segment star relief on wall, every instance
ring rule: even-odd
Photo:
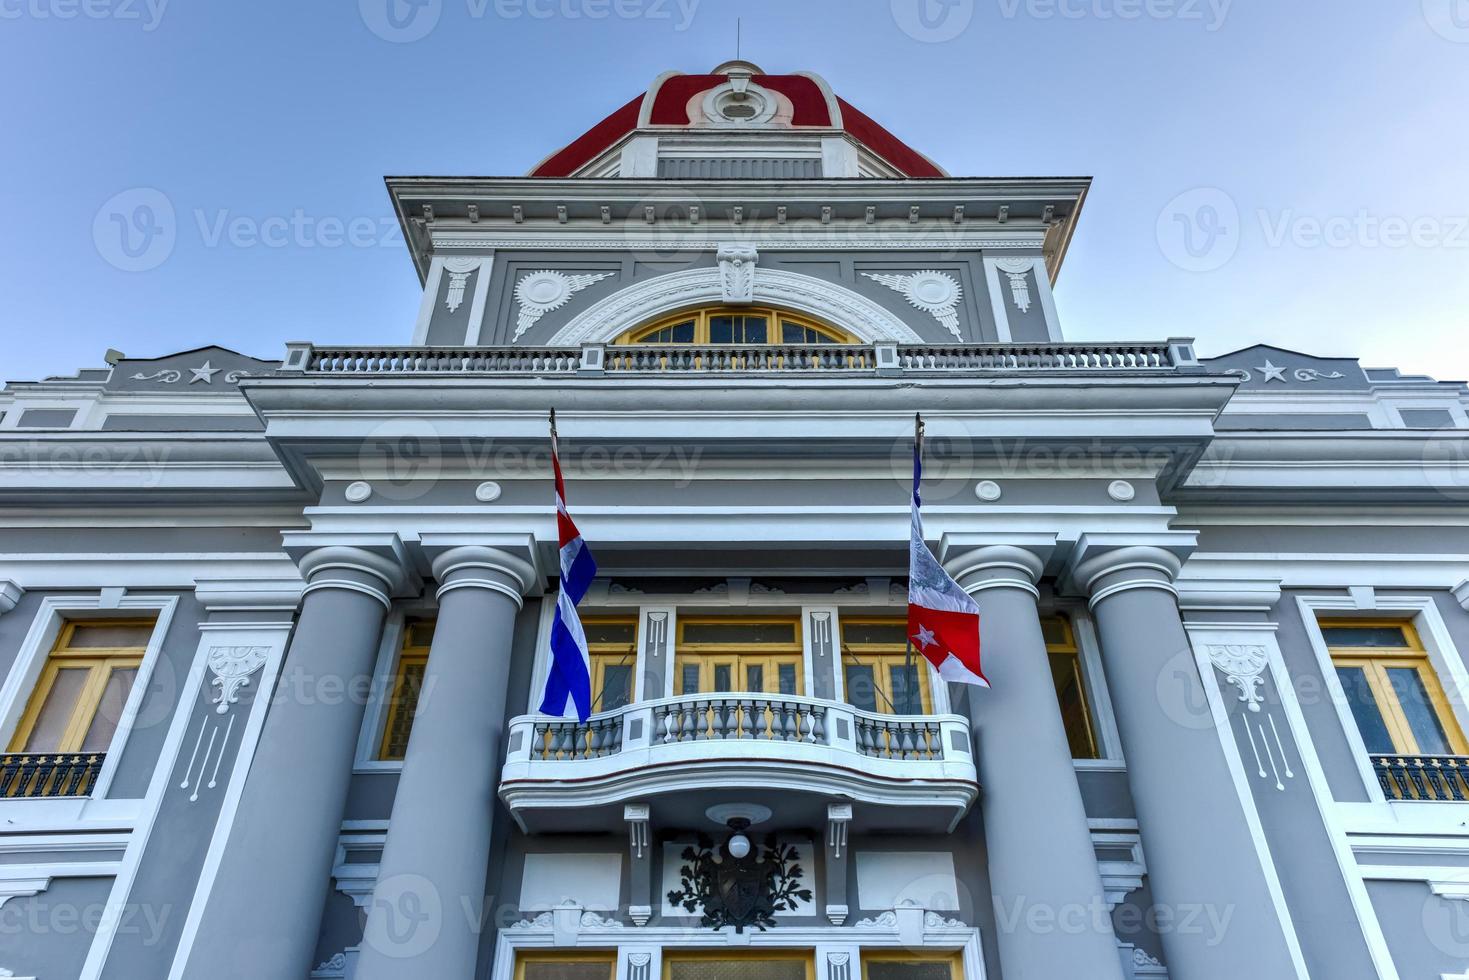
[[[1268,384],[1273,381],[1288,384],[1285,372],[1289,371],[1295,380],[1304,383],[1309,383],[1321,380],[1340,380],[1345,376],[1339,371],[1329,373],[1313,368],[1303,367],[1292,370],[1287,366],[1276,365],[1268,356],[1263,365],[1254,366],[1254,371],[1259,373],[1262,384]],[[1245,382],[1250,382],[1255,378],[1249,369],[1236,368],[1225,371],[1225,374],[1238,377]]]
[[[903,295],[912,306],[930,314],[951,332],[956,339],[963,339],[959,324],[958,307],[963,295],[961,283],[950,274],[934,270],[923,270],[909,274],[863,273],[862,275]]]
[[[518,340],[546,314],[562,307],[578,292],[602,280],[614,276],[613,272],[571,275],[552,270],[542,270],[526,274],[518,281],[514,293],[520,308],[514,339]]]
[[[190,376],[187,384],[192,385],[200,383],[213,386],[214,375],[222,373],[224,369],[214,367],[211,361],[206,360],[200,366],[185,369]],[[138,372],[131,375],[131,380],[150,381],[161,384],[174,384],[182,380],[184,372],[176,369],[164,369],[150,374]],[[238,370],[225,372],[224,383],[236,384],[245,372]]]

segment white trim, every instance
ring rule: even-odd
[[[1006,343],[1011,342],[1013,338],[1008,319],[1008,308],[998,280],[998,258],[985,258],[982,263],[984,275],[997,334],[997,342]]]
[[[614,950],[618,978],[624,976],[627,956],[633,953],[652,953],[648,967],[650,980],[660,980],[662,953],[672,950],[753,949],[809,950],[815,962],[815,980],[828,980],[820,954],[832,944],[850,945],[860,951],[910,948],[962,952],[965,980],[987,980],[978,928],[945,925],[938,928],[924,924],[925,909],[900,910],[917,916],[920,934],[916,945],[895,926],[839,927],[784,926],[773,931],[748,931],[738,936],[731,927],[715,931],[672,927],[624,927],[619,921],[611,925],[580,925],[582,909],[570,907],[547,913],[554,918],[560,915],[569,927],[562,936],[571,942],[561,946],[552,927],[527,927],[521,923],[498,932],[490,980],[512,980],[519,951],[578,950]],[[850,980],[860,980],[862,972],[860,961],[851,963]]]
[[[487,299],[495,256],[490,255],[481,259],[476,275],[476,280],[466,333],[465,344],[472,346],[482,344],[483,323]]]
[[[413,345],[418,346],[426,345],[437,299],[441,287],[443,270],[445,259],[441,256],[434,256],[431,261],[425,280],[423,293],[413,335]]]
[[[682,309],[704,305],[724,305],[723,271],[717,267],[693,269],[650,278],[626,287],[597,302],[573,318],[554,335],[547,346],[567,346],[588,343],[609,343],[626,331]],[[923,343],[922,338],[895,314],[846,286],[807,275],[776,269],[757,268],[754,287],[754,302],[809,314],[856,334],[863,342],[890,341],[902,343]]]
[[[271,693],[275,690],[293,630],[291,623],[255,627],[242,625],[239,633],[257,643],[270,646],[271,650],[259,674],[258,686],[229,776],[219,814],[191,901],[169,976],[173,980],[181,980],[206,906],[213,892],[216,878],[231,832],[248,773],[265,723]],[[161,755],[158,773],[163,777],[162,793],[170,790],[178,746],[174,744]],[[218,634],[202,634],[198,659],[201,669],[206,658],[205,644],[212,646],[220,642]],[[178,720],[183,722],[182,732],[187,732],[194,712],[181,707]],[[191,675],[191,695],[185,704],[192,706],[198,696],[195,675]],[[79,980],[96,980],[97,974],[84,974]],[[202,684],[202,668],[198,673],[198,683]],[[98,965],[99,972],[106,956]]]
[[[1330,652],[1319,625],[1319,614],[1327,614],[1328,618],[1392,618],[1392,612],[1410,612],[1409,620],[1423,645],[1461,730],[1469,731],[1469,707],[1464,703],[1469,691],[1469,672],[1455,646],[1432,596],[1375,595],[1374,609],[1362,610],[1353,596],[1300,595],[1295,599],[1310,644],[1355,762],[1369,802],[1397,807],[1403,804],[1386,800],[1371,764],[1370,756],[1351,712],[1349,702],[1337,676]],[[1468,804],[1436,803],[1436,807],[1453,823],[1462,823]]]
[[[1264,645],[1267,655],[1267,667],[1285,716],[1288,732],[1296,745],[1300,765],[1311,791],[1361,931],[1380,980],[1398,980],[1398,974],[1377,914],[1362,878],[1357,872],[1357,861],[1339,819],[1340,811],[1333,798],[1329,782],[1319,756],[1276,636],[1274,632],[1251,633],[1251,642]],[[1308,628],[1309,634],[1315,625],[1313,617]],[[1326,673],[1334,680],[1334,670]]]
[[[402,638],[408,613],[403,604],[396,604],[385,620],[371,683],[372,696],[368,700],[358,738],[353,767],[353,774],[401,772],[404,762],[380,760],[377,756],[402,648]]]
[[[1209,705],[1215,734],[1229,773],[1253,847],[1277,919],[1281,924],[1284,938],[1298,980],[1309,980],[1310,976],[1298,938],[1290,907],[1286,901],[1276,865],[1267,841],[1249,780],[1245,771],[1223,693],[1220,688],[1216,671],[1198,632],[1188,631],[1188,639]],[[1274,646],[1273,634],[1262,634],[1268,641],[1267,646]]]
[[[1101,758],[1094,760],[1074,760],[1074,766],[1083,769],[1125,771],[1126,764],[1114,709],[1101,657],[1099,640],[1091,617],[1079,611],[1060,610],[1057,614],[1066,616],[1070,621],[1082,661],[1082,674],[1094,726],[1094,734],[1101,750]]]
[[[178,596],[109,596],[100,591],[94,595],[44,597],[25,639],[0,692],[0,736],[7,745],[12,738],[63,626],[68,621],[82,621],[89,618],[112,618],[142,611],[155,613],[153,629],[128,696],[89,799],[106,799],[158,662],[178,600]],[[0,814],[17,806],[24,806],[33,801],[4,801],[0,806]]]

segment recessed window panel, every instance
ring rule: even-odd
[[[631,703],[633,671],[631,665],[615,664],[606,667],[604,673],[604,685],[597,711],[612,711],[626,706]]]
[[[689,622],[683,626],[683,641],[688,644],[759,645],[777,644],[792,645],[796,642],[796,625],[791,622],[709,622]]]
[[[1402,628],[1394,626],[1329,626],[1322,629],[1323,635],[1329,647],[1338,647],[1411,648]]]
[[[1421,755],[1447,755],[1450,750],[1443,728],[1431,703],[1418,669],[1411,667],[1389,667],[1386,671],[1393,690],[1416,742]]]

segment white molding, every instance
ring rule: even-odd
[[[271,647],[258,681],[260,695],[253,699],[238,745],[237,755],[224,784],[221,806],[193,893],[169,975],[170,980],[182,980],[183,975],[231,833],[248,772],[265,723],[270,700],[263,692],[274,692],[283,665],[292,629],[292,623],[272,623],[254,627],[240,626],[236,635],[241,643],[266,645]],[[158,793],[149,822],[149,831],[165,793],[174,790],[173,771],[194,714],[192,708],[199,696],[208,647],[225,641],[229,633],[204,633],[176,720],[177,737],[172,730],[161,755],[154,783]],[[80,980],[98,980],[106,955],[105,949],[93,972],[84,971]]]
[[[548,347],[610,342],[631,328],[688,307],[723,304],[724,278],[719,267],[686,270],[637,282],[597,302],[571,320],[548,342]],[[810,314],[852,332],[867,343],[883,340],[905,343],[922,343],[922,338],[894,314],[846,286],[803,274],[773,269],[757,269],[753,294],[755,302]]]
[[[445,258],[436,255],[431,261],[425,280],[423,293],[413,335],[413,344],[417,346],[426,345],[437,299],[441,287]]]
[[[480,260],[465,338],[465,345],[478,345],[482,342],[483,326],[487,300],[494,263],[494,258],[492,254],[484,257]]]
[[[998,259],[986,258],[982,263],[992,314],[996,328],[997,340],[1002,343],[1012,342],[1013,336],[1009,323],[1008,310],[998,277]]]
[[[1469,706],[1464,702],[1469,693],[1469,672],[1431,595],[1375,595],[1373,608],[1364,611],[1353,596],[1300,595],[1295,599],[1306,634],[1351,752],[1369,802],[1398,808],[1403,804],[1387,801],[1370,761],[1370,756],[1351,712],[1348,698],[1337,677],[1328,647],[1319,626],[1319,618],[1323,613],[1329,618],[1380,618],[1395,612],[1412,614],[1406,619],[1415,629],[1434,668],[1455,717],[1462,729],[1469,730]],[[1464,807],[1448,804],[1434,804],[1446,811],[1445,816],[1458,815],[1455,822],[1462,821]]]
[[[682,252],[712,252],[731,237],[679,239],[676,234],[666,237],[628,237],[619,231],[605,234],[574,234],[556,238],[533,237],[473,237],[454,232],[434,232],[432,245],[435,250],[489,250],[512,249],[541,251],[552,250],[604,250],[660,253],[675,248]],[[757,237],[743,239],[762,251],[916,251],[948,253],[989,249],[1034,249],[1043,247],[1045,237],[1043,233],[1018,231],[1009,237],[928,237],[908,239],[874,237],[868,238],[849,238],[834,224],[831,233],[781,239]],[[930,227],[936,222],[925,218]]]
[[[1094,737],[1098,740],[1101,758],[1094,760],[1073,760],[1075,767],[1083,769],[1125,771],[1126,763],[1114,708],[1100,651],[1100,644],[1091,616],[1078,610],[1062,610],[1071,623],[1082,661],[1082,674],[1094,726]]]
[[[673,927],[634,928],[597,918],[582,920],[582,909],[568,909],[569,930],[558,930],[550,923],[559,912],[549,913],[499,931],[489,980],[512,980],[518,952],[558,949],[616,949],[619,978],[628,976],[624,965],[631,954],[649,954],[648,974],[654,980],[661,975],[661,957],[664,952],[681,950],[738,949],[810,949],[817,960],[817,980],[828,980],[819,957],[836,943],[860,950],[916,948],[962,952],[965,980],[987,980],[979,929],[952,924],[941,915],[914,908],[920,924],[916,943],[899,931],[896,917],[882,916],[865,926],[832,927],[783,925],[777,930],[735,933],[733,929],[710,930]],[[851,980],[861,976],[858,964],[853,962]]]
[[[1296,746],[1300,765],[1313,797],[1346,890],[1379,980],[1398,980],[1397,970],[1375,909],[1358,869],[1358,865],[1341,818],[1341,808],[1334,800],[1331,787],[1303,712],[1276,636],[1272,633],[1249,634],[1265,644],[1268,655],[1268,671],[1286,718],[1287,728]],[[1303,605],[1300,611],[1309,634],[1317,632],[1313,645],[1320,639],[1314,619]],[[1328,684],[1335,683],[1335,670],[1325,670]]]
[[[178,596],[134,596],[125,594],[113,604],[103,590],[94,594],[44,597],[0,691],[0,739],[7,743],[12,739],[32,693],[65,622],[149,612],[154,613],[154,625],[131,689],[89,798],[93,800],[106,799],[145,698],[178,602]],[[33,801],[0,801],[0,813]]]
[[[1215,735],[1227,766],[1246,827],[1253,844],[1254,856],[1266,885],[1275,914],[1282,927],[1284,939],[1298,980],[1309,980],[1309,974],[1294,923],[1291,909],[1285,898],[1277,867],[1267,840],[1248,776],[1245,771],[1241,752],[1214,666],[1206,649],[1207,645],[1198,633],[1189,632],[1187,637],[1208,702]],[[1250,634],[1252,643],[1255,636],[1263,636],[1273,648],[1273,634]]]

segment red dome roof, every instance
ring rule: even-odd
[[[746,62],[731,62],[706,75],[664,74],[646,93],[639,95],[537,166],[530,176],[554,178],[571,176],[642,127],[701,127],[707,124],[690,116],[696,97],[730,83],[732,76],[747,77],[752,85],[774,93],[790,103],[789,121],[773,128],[786,130],[808,128],[841,130],[905,178],[941,178],[947,176],[938,166],[859,110],[835,95],[823,79],[811,74],[768,75]]]

